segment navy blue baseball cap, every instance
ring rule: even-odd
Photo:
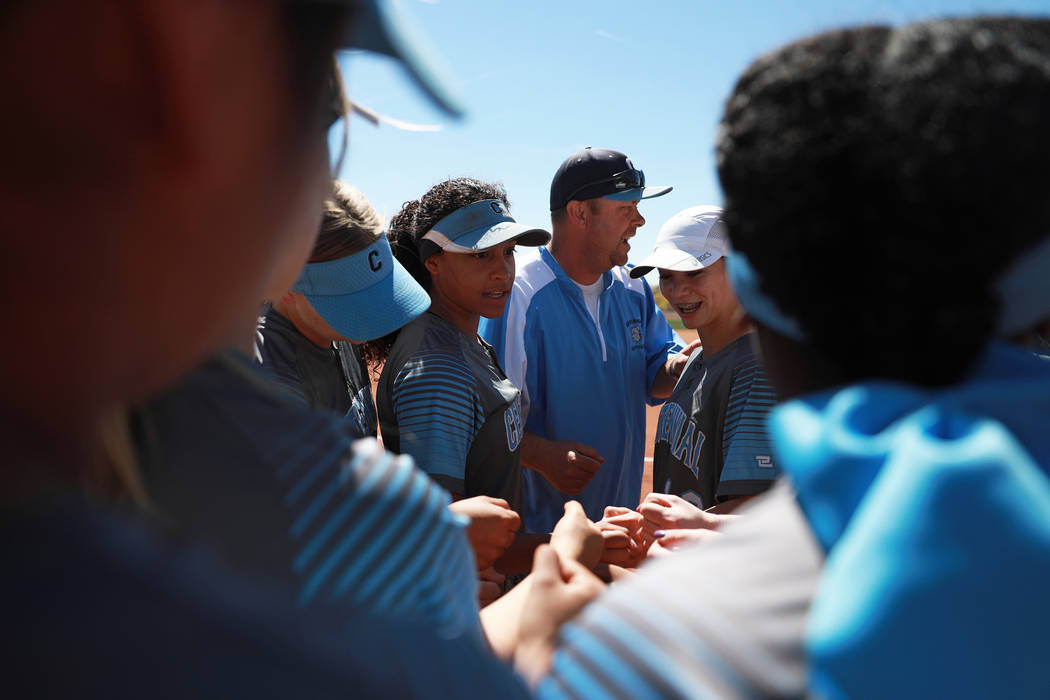
[[[572,200],[583,201],[599,197],[619,201],[632,201],[661,196],[673,190],[670,186],[646,187],[644,172],[635,168],[630,158],[618,151],[588,147],[571,155],[560,165],[552,181],[550,195],[550,210],[554,211],[563,208]]]
[[[371,246],[354,254],[334,260],[307,264],[291,291],[302,293],[324,320],[337,332],[346,339],[363,342],[382,337],[402,327],[424,312],[432,301],[427,293],[393,256],[387,236],[381,236]]]
[[[400,7],[403,3],[392,0],[298,0],[302,2],[327,3],[346,5],[352,8],[352,17],[339,40],[340,47],[348,49],[360,49],[388,56],[398,60],[413,80],[437,106],[451,116],[462,116],[464,110],[441,63],[427,46],[422,33]]]
[[[542,246],[551,240],[551,234],[546,230],[517,223],[510,215],[505,204],[498,199],[486,199],[460,208],[438,221],[422,238],[419,245],[421,257],[425,258],[439,249],[455,253],[476,253],[502,244],[512,240],[524,246]]]

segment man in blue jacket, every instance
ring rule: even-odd
[[[521,390],[527,432],[522,444],[527,531],[548,533],[563,511],[563,502],[576,495],[591,519],[601,519],[605,505],[636,507],[639,501],[643,466],[646,402],[658,404],[669,395],[687,359],[681,343],[654,302],[652,291],[644,280],[630,278],[626,266],[630,239],[645,221],[637,209],[639,200],[666,194],[671,187],[646,187],[644,175],[623,152],[589,147],[568,157],[554,174],[550,199],[553,239],[549,246],[520,260],[516,281],[505,314],[495,319],[483,319],[479,332],[496,350],[506,374]]]

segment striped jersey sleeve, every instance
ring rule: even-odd
[[[351,621],[355,610],[366,608],[389,617],[400,613],[424,621],[444,636],[480,634],[474,560],[463,522],[448,509],[449,495],[413,465],[411,457],[397,457],[384,451],[374,438],[353,442],[341,417],[294,404],[268,380],[250,358],[232,350],[212,359],[143,410],[136,424],[144,438],[140,446],[142,473],[158,513],[187,539],[205,543],[234,569],[262,575],[303,607],[343,610]]]
[[[725,414],[722,441],[723,467],[718,488],[718,495],[748,495],[766,490],[770,481],[776,478],[779,472],[774,463],[772,445],[766,426],[769,412],[775,404],[777,399],[759,360],[753,356],[737,368],[734,373]]]
[[[288,434],[274,452],[275,463],[282,465],[276,475],[284,487],[284,505],[292,514],[290,534],[296,551],[292,566],[302,583],[299,596],[300,606],[315,602],[344,602],[392,614],[427,619],[444,635],[481,634],[475,591],[474,563],[465,532],[465,523],[448,510],[449,494],[415,467],[411,458],[388,453],[372,438],[351,442],[341,430],[313,431],[306,434]]]
[[[422,349],[406,362],[393,382],[392,399],[400,437],[400,451],[413,457],[420,468],[453,493],[465,494],[464,480],[468,452],[484,421],[484,417],[474,377],[463,358],[445,349]]]

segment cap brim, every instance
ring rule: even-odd
[[[513,240],[519,245],[528,246],[543,246],[551,240],[551,234],[546,230],[527,226],[511,221],[505,221],[490,227],[484,227],[457,237],[454,242],[459,245],[481,251],[500,245]]]
[[[377,283],[364,289],[344,295],[305,295],[308,301],[328,324],[342,336],[350,340],[363,342],[382,337],[404,326],[429,308],[431,301],[428,294],[398,261],[394,259],[393,272]]]
[[[617,201],[634,201],[662,196],[670,192],[674,188],[670,186],[664,187],[652,187],[636,188],[622,192],[605,195],[601,198]]]
[[[713,256],[702,263],[695,257],[689,253],[671,248],[657,248],[639,264],[629,270],[629,275],[634,278],[639,278],[655,268],[659,268],[677,271],[691,271],[709,267],[723,256],[720,254]]]
[[[343,48],[367,50],[398,59],[413,80],[436,105],[450,116],[461,117],[464,113],[461,101],[451,86],[452,82],[435,53],[429,49],[423,34],[399,7],[399,3],[388,0],[372,0],[355,3],[355,15],[341,43]]]

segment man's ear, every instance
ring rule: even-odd
[[[566,213],[568,218],[574,225],[581,226],[586,224],[590,214],[589,206],[584,201],[572,200],[566,206]]]
[[[424,266],[432,277],[437,275],[440,269],[440,260],[441,256],[439,252],[435,254],[431,255],[424,260]]]

